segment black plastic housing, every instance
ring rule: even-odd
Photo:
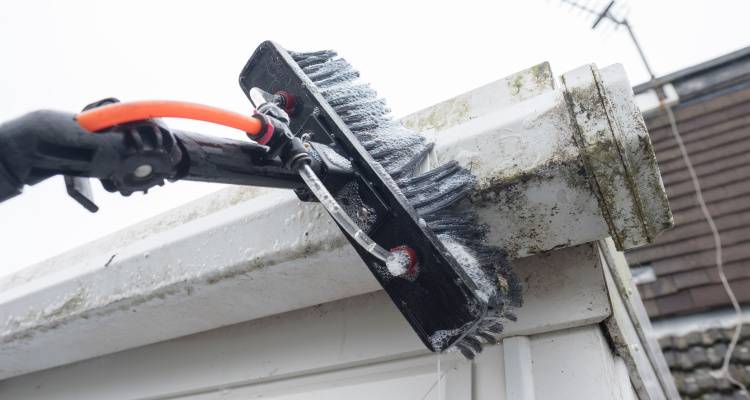
[[[347,237],[366,264],[426,346],[433,351],[438,351],[432,339],[437,333],[449,338],[441,344],[449,345],[461,339],[463,334],[479,322],[486,312],[488,304],[478,296],[477,288],[458,263],[430,229],[420,221],[416,212],[408,203],[392,179],[370,155],[321,95],[316,87],[282,47],[268,40],[259,46],[240,74],[240,86],[249,98],[251,88],[256,87],[270,93],[284,92],[292,95],[296,101],[289,128],[296,134],[309,133],[314,141],[328,144],[349,160],[355,173],[358,199],[354,199],[350,192],[338,192],[336,187],[328,187],[340,204],[359,202],[376,211],[375,222],[361,225],[371,238],[387,249],[405,245],[415,250],[419,261],[420,272],[414,280],[390,276],[380,261],[358,246],[352,238]]]
[[[285,167],[279,157],[267,158],[268,147],[249,141],[242,141],[181,131],[175,131],[178,140],[187,156],[176,179],[243,185],[293,189],[302,188],[306,186],[297,173]]]

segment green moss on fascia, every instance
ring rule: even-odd
[[[537,166],[532,170],[528,170],[518,171],[512,174],[502,175],[497,175],[481,179],[477,185],[477,189],[470,197],[471,201],[478,206],[488,202],[494,202],[501,197],[505,199],[507,204],[509,198],[515,195],[521,195],[516,191],[524,191],[520,188],[532,181],[541,181],[554,179],[561,172],[563,172],[563,177],[568,180],[567,174],[576,176],[571,179],[569,183],[571,187],[581,187],[581,185],[588,185],[585,179],[585,175],[580,175],[579,161],[576,159],[568,160],[553,157],[545,163]],[[571,169],[571,161],[576,165]],[[570,170],[574,171],[569,173]]]
[[[552,88],[552,80],[551,71],[549,63],[545,62],[535,66],[531,68],[531,73],[535,80],[538,87],[543,88],[547,87]]]
[[[81,289],[74,294],[69,298],[60,306],[49,312],[44,315],[45,318],[51,319],[72,314],[83,306],[85,301],[85,292]]]
[[[243,275],[262,268],[266,268],[289,261],[299,259],[304,259],[314,254],[323,250],[340,248],[349,243],[345,238],[341,237],[333,242],[319,242],[315,243],[309,242],[305,244],[302,248],[284,251],[276,258],[268,260],[252,259],[245,262],[236,267],[213,274],[205,279],[206,284],[213,285]]]
[[[521,73],[516,75],[516,76],[513,80],[509,82],[509,86],[510,92],[513,95],[518,95],[523,87],[523,74]]]
[[[404,126],[419,132],[430,130],[441,131],[469,119],[470,108],[467,100],[462,98],[455,98],[439,104],[429,109],[429,112],[421,113],[414,117],[408,119],[403,122]]]

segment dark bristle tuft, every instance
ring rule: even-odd
[[[470,360],[474,359],[476,353],[472,351],[469,347],[462,343],[458,343],[457,345],[456,343],[456,347],[462,355],[466,358]]]
[[[486,332],[481,331],[476,335],[478,336],[485,340],[486,343],[491,344],[497,344],[498,342],[497,338],[496,338],[492,335],[491,334]]]
[[[495,322],[497,323],[492,323],[485,328],[486,331],[491,332],[495,334],[499,334],[503,332],[504,328],[504,326],[500,323]]]
[[[482,350],[482,343],[475,337],[471,335],[468,335],[463,338],[462,342],[467,345],[467,347],[471,348],[475,353],[480,353]]]
[[[323,97],[372,156],[396,182],[403,194],[427,225],[443,242],[447,249],[453,252],[455,246],[461,246],[462,255],[472,257],[474,261],[462,266],[467,274],[488,298],[488,314],[473,331],[467,333],[455,346],[466,358],[472,359],[481,350],[482,340],[493,345],[498,340],[493,336],[503,332],[502,320],[515,320],[515,316],[508,307],[521,305],[521,284],[509,267],[503,250],[486,243],[487,226],[480,223],[476,212],[460,205],[474,189],[475,177],[453,160],[427,172],[415,173],[433,146],[423,136],[405,128],[391,118],[386,104],[369,85],[358,83],[359,73],[346,61],[330,50],[305,53],[289,53],[295,62],[318,88]]]

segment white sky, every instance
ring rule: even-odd
[[[237,82],[239,72],[258,43],[269,38],[292,50],[335,49],[349,60],[388,101],[396,115],[404,115],[546,60],[557,75],[592,61],[601,66],[623,62],[634,84],[648,78],[625,32],[590,31],[590,19],[553,0],[471,1],[377,2],[243,1],[23,1],[6,3],[0,16],[0,122],[41,107],[75,112],[89,102],[114,95],[122,100],[171,99],[194,101],[241,111],[251,109]],[[180,182],[127,198],[105,192],[95,181],[95,196],[101,210],[91,215],[66,195],[61,177],[27,188],[24,194],[0,205],[0,276],[145,219],[220,188],[209,184]],[[664,74],[750,45],[750,30],[747,26],[750,1],[667,0],[631,0],[629,17],[657,74]],[[170,120],[170,126],[226,135],[227,131],[209,125]]]

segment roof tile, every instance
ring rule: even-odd
[[[709,392],[717,388],[717,379],[713,376],[709,370],[705,369],[698,369],[695,373],[695,380],[702,394],[703,393]]]
[[[705,343],[708,345],[728,340],[730,339],[728,337],[724,335],[724,333],[721,329],[717,328],[712,328],[708,330],[707,329],[706,333],[711,339],[711,343]]]
[[[720,353],[717,349],[713,347],[709,347],[706,351],[706,358],[708,358],[708,365],[712,368],[717,368],[721,367],[721,363],[724,362],[724,355]],[[726,349],[723,350],[726,352]]]
[[[659,315],[659,310],[655,300],[646,300],[644,299],[643,303],[647,313],[649,316],[658,315]]]
[[[704,367],[709,365],[709,359],[707,355],[707,349],[703,347],[699,345],[692,347],[688,350],[688,356],[694,365],[699,366],[704,366]]]
[[[661,297],[655,298],[660,315],[676,314],[691,310],[695,308],[694,298],[691,295],[690,291],[683,291],[676,293]]]
[[[703,336],[704,332],[696,331],[697,332],[692,332],[687,335],[686,334],[686,339],[689,346],[699,346],[702,344],[703,340]]]
[[[724,257],[727,276],[741,301],[750,304],[750,128],[750,52],[741,56],[742,64],[730,64],[725,59],[713,69],[701,69],[673,83],[689,92],[691,86],[684,82],[702,82],[702,90],[682,99],[690,99],[672,107],[682,136],[702,185],[707,205],[720,229],[725,246]],[[661,317],[695,312],[729,305],[729,300],[721,287],[716,270],[713,240],[709,227],[699,209],[687,169],[672,133],[665,111],[655,111],[645,117],[676,223],[675,228],[657,238],[655,244],[628,251],[627,256],[631,265],[651,265],[657,275],[656,281],[638,285],[650,317]],[[722,68],[731,68],[734,74],[731,79],[717,72]]]
[[[750,342],[746,341],[738,345],[736,350],[733,354],[733,359],[740,363],[745,364],[750,364]]]
[[[741,398],[733,385],[726,379],[718,374],[734,328],[720,329],[715,327],[704,331],[693,332],[680,336],[669,336],[658,339],[668,365],[672,373],[679,392],[687,399],[730,399]],[[736,378],[745,384],[750,384],[750,337],[740,341],[735,349],[730,365],[730,373]],[[745,325],[742,329],[743,335],[750,336],[750,325]]]
[[[670,349],[674,347],[673,338],[672,336],[666,336],[658,339],[659,346],[663,349]]]

